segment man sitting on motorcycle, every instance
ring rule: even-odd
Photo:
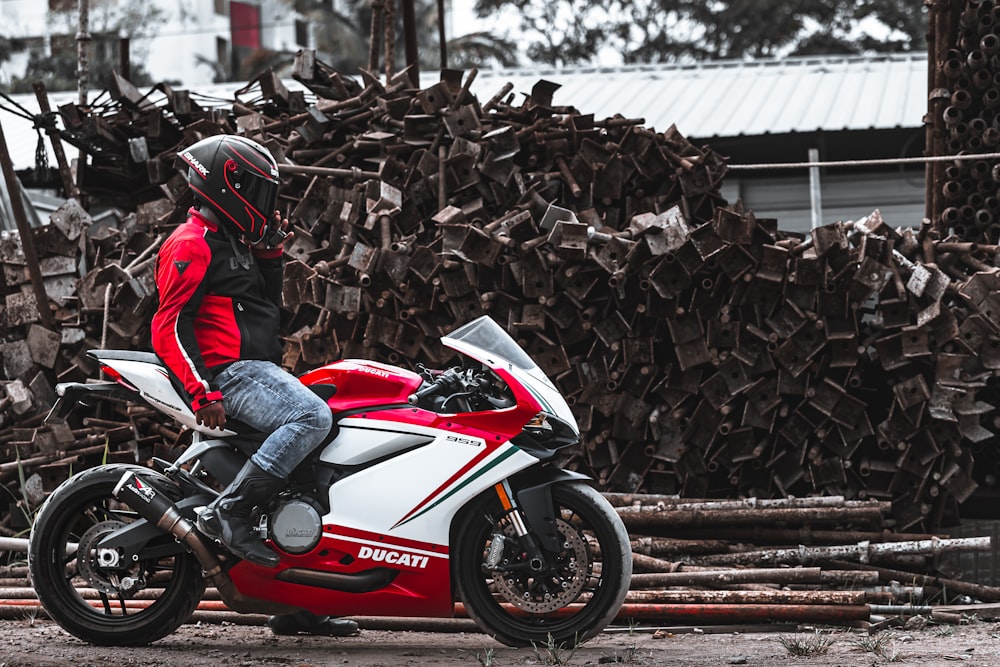
[[[267,148],[241,136],[217,135],[200,140],[177,155],[187,166],[187,179],[196,200],[185,222],[176,228],[159,250],[156,271],[159,305],[151,324],[153,349],[187,390],[197,423],[212,429],[225,428],[227,415],[269,435],[220,496],[200,514],[197,524],[200,531],[239,557],[266,567],[278,566],[279,555],[261,540],[251,521],[252,512],[284,487],[294,468],[325,439],[332,426],[332,415],[326,403],[279,366],[283,349],[278,335],[282,289],[284,232],[288,224],[276,209],[279,182],[277,164]],[[322,618],[312,617],[305,623],[288,623],[295,615],[271,622],[276,633],[289,634],[297,630],[347,635],[358,628],[352,620],[328,621],[353,626],[335,631]]]

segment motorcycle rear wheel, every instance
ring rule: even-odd
[[[510,519],[494,508],[488,510],[492,520],[484,520],[482,513],[466,517],[458,531],[455,555],[459,590],[467,612],[487,634],[510,646],[543,646],[570,647],[580,644],[596,635],[615,617],[628,591],[632,567],[629,538],[621,520],[604,497],[585,483],[573,482],[555,485],[552,492],[563,548],[558,554],[546,554],[555,566],[554,571],[538,578],[523,571],[524,557],[511,537]],[[501,549],[493,544],[502,535],[504,554],[495,570],[488,566],[492,548],[494,557]]]
[[[33,526],[29,546],[29,571],[38,597],[48,615],[67,631],[82,640],[98,645],[138,646],[148,644],[169,634],[189,618],[200,601],[205,585],[197,560],[188,552],[162,557],[153,557],[130,564],[128,571],[112,570],[102,566],[96,550],[88,547],[97,543],[101,536],[140,519],[136,513],[113,497],[113,488],[128,469],[150,472],[146,468],[124,465],[108,465],[84,471],[61,484],[45,502]],[[143,583],[124,593],[121,584],[125,576]],[[170,545],[174,538],[164,534],[163,545]]]

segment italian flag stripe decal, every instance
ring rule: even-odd
[[[393,528],[403,525],[421,516],[449,498],[450,497],[520,450],[515,446],[509,445],[505,451],[483,466],[473,474],[457,485],[445,494],[419,512],[397,523]]]

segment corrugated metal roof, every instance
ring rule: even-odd
[[[572,107],[601,119],[617,115],[645,118],[645,126],[662,131],[674,123],[685,136],[704,138],[803,132],[903,128],[920,127],[927,107],[927,61],[925,53],[871,56],[835,56],[792,58],[770,61],[719,61],[688,65],[648,65],[614,68],[528,69],[480,72],[472,88],[481,99],[488,99],[509,80],[517,93],[528,94],[536,81],[543,79],[562,85],[553,97],[553,104]]]
[[[799,132],[902,128],[920,127],[926,110],[927,56],[903,53],[899,55],[791,58],[771,61],[719,61],[688,65],[648,65],[611,68],[581,67],[560,69],[542,68],[479,71],[471,89],[483,103],[511,82],[517,103],[542,79],[560,84],[552,103],[592,114],[599,120],[617,115],[645,119],[644,126],[663,131],[674,123],[685,136],[699,139]],[[0,118],[16,168],[33,166],[36,136],[29,122],[0,110]],[[192,91],[208,97],[233,100],[233,92],[245,84],[229,83]],[[13,99],[36,114],[38,106],[33,95],[16,95]],[[52,108],[76,98],[76,93],[51,93]],[[425,88],[438,78],[436,73],[424,72],[421,83]],[[299,88],[298,82],[288,81],[289,88]],[[77,150],[68,146],[69,155],[76,156]]]

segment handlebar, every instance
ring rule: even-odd
[[[420,388],[408,397],[407,402],[411,405],[419,405],[424,399],[438,395],[445,396],[468,391],[472,375],[458,367],[454,367],[438,372],[429,374],[425,377],[428,383]],[[445,399],[446,404],[449,399]]]
[[[408,396],[407,401],[409,405],[416,405],[424,399],[438,392],[440,388],[439,384],[436,382],[431,382],[420,388],[412,394]]]
[[[515,403],[512,397],[506,398],[500,395],[483,374],[457,367],[453,367],[442,371],[424,373],[425,384],[407,397],[407,403],[412,406],[422,406],[434,410],[443,410],[448,407],[463,411],[494,409],[509,407]],[[452,404],[457,399],[460,403]]]

